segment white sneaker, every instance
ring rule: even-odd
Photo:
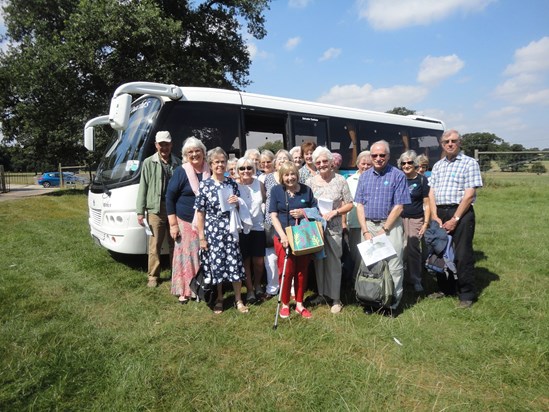
[[[341,304],[337,303],[339,304],[335,304],[331,307],[330,311],[332,314],[336,314],[341,312],[343,307],[342,304]]]

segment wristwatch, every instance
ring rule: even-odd
[[[383,225],[382,229],[387,235],[389,233],[389,229],[388,229],[384,226]]]
[[[460,219],[460,217],[458,216],[453,216],[453,218],[455,221],[459,221]]]

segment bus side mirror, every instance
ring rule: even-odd
[[[94,127],[86,127],[84,133],[84,145],[88,151],[94,151],[95,147],[94,146]]]
[[[112,128],[116,130],[123,130],[127,128],[129,121],[130,110],[131,106],[132,98],[130,94],[122,94],[115,97],[111,100],[109,115],[109,122]]]

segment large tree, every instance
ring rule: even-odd
[[[3,40],[9,46],[0,56],[0,113],[4,137],[9,141],[15,141],[36,159],[50,165],[76,163],[83,159],[84,151],[81,145],[83,124],[88,119],[106,112],[109,100],[115,88],[124,82],[141,80],[191,86],[204,86],[243,89],[248,85],[250,58],[244,39],[246,29],[251,36],[259,39],[265,36],[263,11],[268,8],[269,0],[222,0],[214,1],[154,0],[9,0],[4,2],[4,13],[7,32]]]

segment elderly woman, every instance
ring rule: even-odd
[[[202,142],[194,137],[189,137],[184,142],[182,149],[182,156],[183,162],[182,167],[177,168],[169,182],[166,193],[166,205],[171,237],[174,241],[174,251],[172,265],[172,275],[171,294],[178,296],[179,303],[186,304],[191,296],[190,283],[198,271],[200,265],[199,260],[199,240],[197,230],[192,225],[195,213],[194,208],[195,198],[198,193],[199,182],[210,177],[210,170],[205,161],[206,148]]]
[[[401,155],[398,161],[398,165],[406,175],[408,187],[410,192],[411,200],[411,204],[405,204],[401,214],[406,241],[404,253],[408,278],[408,282],[413,285],[415,292],[423,292],[422,279],[422,262],[421,239],[429,225],[430,216],[428,179],[417,172],[418,165],[416,153],[412,150],[408,150]]]
[[[262,206],[265,201],[265,190],[264,185],[255,177],[256,173],[255,162],[250,158],[244,157],[239,159],[236,166],[240,177],[240,182],[238,185],[241,199],[246,205],[250,213],[252,224],[251,230],[248,234],[242,233],[239,234],[239,243],[246,275],[246,283],[247,293],[246,304],[254,304],[261,293],[261,282],[264,270],[264,261],[266,242],[264,227],[264,214]],[[253,273],[253,283],[252,280],[252,271]]]
[[[285,231],[286,227],[299,224],[295,221],[304,217],[303,208],[316,208],[317,203],[310,188],[298,182],[298,170],[293,162],[289,161],[282,164],[278,171],[278,177],[281,184],[274,186],[271,192],[268,210],[271,215],[272,222],[277,234],[274,239],[275,249],[278,259],[278,272],[282,277],[286,253],[289,249],[289,243]],[[289,252],[286,265],[281,293],[282,306],[280,310],[280,318],[286,318],[290,317],[290,291],[293,280],[296,292],[296,313],[307,319],[313,315],[304,307],[303,302],[304,293],[307,286],[308,269],[311,255],[296,256]]]
[[[341,263],[342,251],[342,214],[348,213],[353,208],[353,200],[347,183],[344,177],[333,171],[333,155],[327,148],[320,146],[315,149],[312,155],[318,174],[308,179],[306,183],[312,190],[317,201],[323,218],[328,222],[324,235],[324,244],[325,258],[314,260],[318,292],[318,296],[310,303],[317,304],[323,303],[328,298],[332,300],[331,313],[335,314],[342,311],[342,303],[340,299],[342,268]]]
[[[227,161],[227,169],[225,174],[236,182],[238,182],[239,176],[236,168],[236,164],[238,160],[237,158],[232,158]]]
[[[220,314],[223,310],[223,298],[222,283],[228,281],[232,282],[235,295],[236,308],[242,313],[247,313],[248,309],[244,304],[241,297],[241,282],[245,275],[238,239],[230,231],[230,211],[221,206],[227,204],[231,207],[238,207],[239,199],[239,192],[237,183],[224,175],[227,163],[227,156],[223,148],[217,147],[207,152],[207,161],[212,171],[212,176],[208,179],[201,181],[199,187],[199,193],[196,198],[195,207],[197,214],[197,223],[201,253],[201,261],[204,272],[205,280],[207,284],[217,285],[217,297],[213,313]]]
[[[301,168],[304,162],[300,146],[294,146],[289,152],[292,158],[292,160],[298,169]]]
[[[317,170],[313,161],[312,154],[317,147],[316,143],[308,141],[309,142],[304,142],[301,146],[301,152],[304,159],[305,164],[299,170],[299,182],[306,184],[307,179],[317,174]]]
[[[429,169],[429,160],[428,156],[424,154],[421,154],[417,156],[417,162],[418,166],[417,167],[418,173],[427,177],[429,177],[431,173],[428,169]]]
[[[349,238],[349,246],[351,253],[351,258],[354,263],[353,275],[356,276],[361,262],[361,257],[357,247],[357,245],[363,241],[360,224],[357,217],[356,210],[356,205],[353,205],[352,210],[343,217],[343,228],[348,230]],[[347,182],[352,198],[354,199],[360,175],[373,166],[372,161],[369,151],[362,151],[358,156],[356,161],[357,171],[352,175],[347,178]]]
[[[277,294],[278,292],[278,286],[277,255],[274,248],[274,242],[275,230],[272,224],[271,215],[267,212],[265,215],[265,228],[267,239],[265,255],[266,256],[265,265],[267,278],[266,295],[267,299]],[[281,183],[279,174],[278,172],[283,165],[288,162],[291,162],[291,157],[286,150],[279,150],[276,155],[276,158],[273,154],[274,163],[273,163],[275,172],[267,174],[264,181],[265,185],[266,197],[265,205],[268,210],[270,202],[271,190],[277,185]]]
[[[261,174],[260,167],[260,153],[259,149],[251,148],[246,150],[243,157],[245,157],[251,159],[254,163],[256,172],[255,173],[256,176],[259,176]]]
[[[260,181],[264,183],[266,175],[273,173],[274,169],[274,161],[275,155],[269,150],[262,150],[260,157],[260,168],[262,172],[259,177]]]

